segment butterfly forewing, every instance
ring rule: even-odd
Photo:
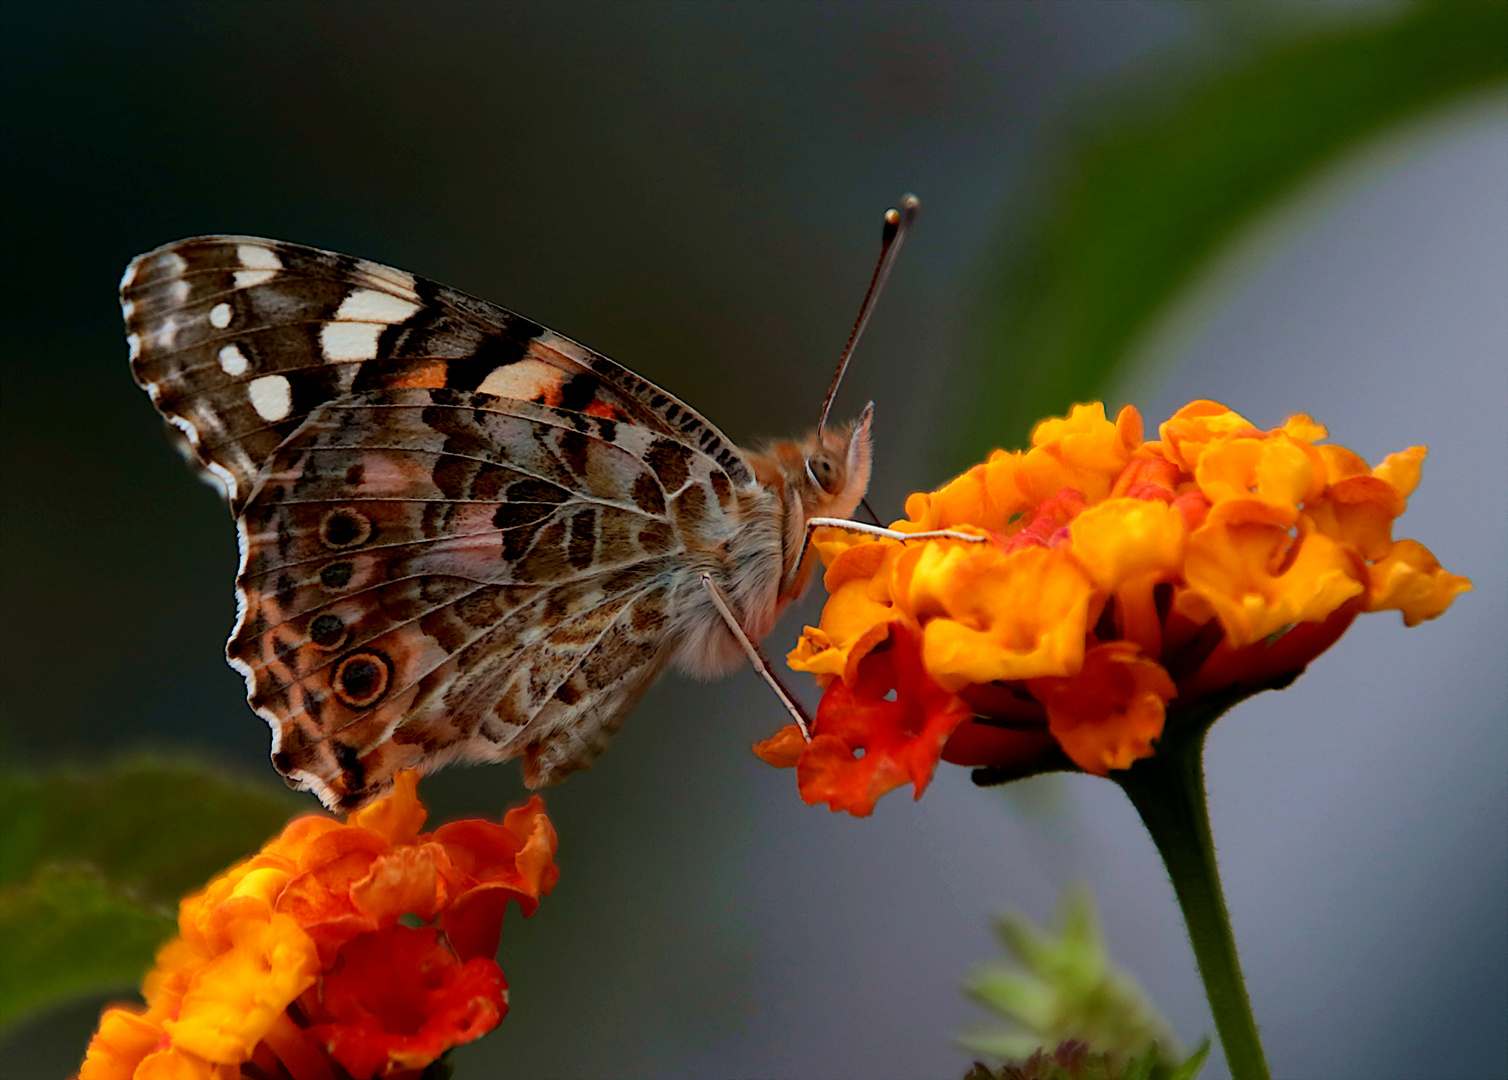
[[[272,725],[279,769],[333,806],[353,807],[386,790],[398,768],[435,766],[452,757],[497,760],[523,755],[530,783],[549,782],[590,762],[679,644],[675,615],[694,586],[687,551],[715,551],[771,507],[740,451],[686,405],[613,362],[503,309],[394,269],[305,247],[249,238],[209,237],[175,243],[134,260],[121,283],[134,375],[225,491],[241,528],[240,617],[227,654],[247,679],[249,701]]]
[[[408,386],[477,390],[625,420],[687,443],[713,458],[737,482],[751,481],[746,462],[727,438],[676,398],[604,357],[505,309],[403,271],[308,247],[248,237],[218,237],[183,240],[134,259],[122,279],[122,302],[135,377],[167,418],[181,431],[199,462],[224,486],[233,511],[244,502],[261,465],[314,408],[334,399],[371,390]]]

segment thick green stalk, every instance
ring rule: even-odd
[[[1202,760],[1203,740],[1213,715],[1170,725],[1154,757],[1137,762],[1131,769],[1111,775],[1127,793],[1149,831],[1169,873],[1182,911],[1218,1032],[1234,1080],[1268,1080],[1269,1072],[1244,982],[1221,886],[1207,812]]]

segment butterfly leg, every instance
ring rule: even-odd
[[[810,742],[812,722],[801,705],[779,679],[772,665],[757,643],[749,637],[740,624],[725,594],[708,573],[702,572],[700,580],[726,624],[729,630],[742,647],[756,670],[772,689],[795,721],[805,740]]]

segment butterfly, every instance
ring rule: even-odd
[[[700,678],[724,674],[742,662],[808,584],[813,561],[806,541],[813,524],[850,517],[870,478],[872,404],[851,424],[828,426],[832,397],[902,233],[890,210],[880,264],[816,430],[803,439],[744,451],[685,403],[619,364],[517,314],[401,270],[300,245],[240,236],[203,236],[170,243],[131,261],[120,288],[133,376],[178,435],[186,454],[224,494],[239,530],[238,618],[225,655],[245,679],[249,703],[272,727],[272,762],[292,786],[312,791],[331,809],[351,810],[388,791],[399,770],[519,757],[529,786],[548,785],[593,762],[650,684],[670,664]]]

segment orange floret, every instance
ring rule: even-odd
[[[871,651],[858,665],[854,683],[834,682],[820,705],[816,721],[819,734],[806,744],[794,724],[754,748],[756,754],[773,765],[796,764],[801,795],[809,804],[824,802],[834,811],[844,810],[856,816],[868,816],[882,795],[910,782],[918,799],[930,782],[945,740],[972,711],[928,676],[914,632],[903,624],[895,624],[884,647]]]

